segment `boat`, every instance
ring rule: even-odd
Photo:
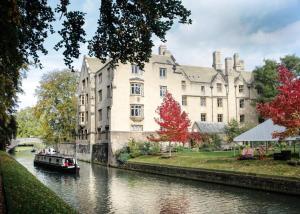
[[[42,151],[36,154],[35,155],[34,161],[34,165],[62,172],[69,173],[78,173],[80,169],[76,159],[74,157],[70,156],[66,156],[58,153],[52,148],[48,148],[48,149]]]

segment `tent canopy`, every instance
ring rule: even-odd
[[[258,141],[277,141],[280,139],[278,138],[273,138],[272,135],[275,132],[281,132],[285,130],[285,127],[277,125],[276,126],[270,118],[262,123],[251,129],[234,138],[234,142],[253,141],[253,142]],[[294,141],[300,139],[300,136],[295,136],[297,137],[290,137],[284,140]]]

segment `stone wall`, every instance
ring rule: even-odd
[[[77,148],[76,157],[78,160],[81,160],[90,162],[91,161],[90,144],[77,144]],[[73,143],[60,143],[62,144],[57,144],[55,147],[56,151],[57,151],[62,154],[65,155],[75,156],[75,144]]]
[[[254,174],[238,173],[234,172],[220,171],[190,168],[180,167],[174,167],[170,166],[149,164],[132,163],[128,163],[120,168],[122,168],[131,170],[164,175],[197,180],[228,185],[241,187],[262,190],[282,193],[296,195],[300,195],[300,180],[283,177],[274,177],[258,176]]]
[[[93,163],[97,163],[105,165],[109,164],[108,163],[108,143],[103,143],[101,144],[97,144],[93,145],[92,152],[92,161]]]

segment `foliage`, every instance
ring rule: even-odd
[[[133,139],[131,139],[128,143],[129,152],[131,157],[134,158],[139,156],[142,155],[140,148],[141,148],[141,143],[136,141]]]
[[[16,135],[17,127],[17,123],[14,115],[8,115],[5,120],[0,119],[0,150],[4,150],[7,144],[9,144],[11,139],[15,137]]]
[[[265,60],[263,66],[257,67],[253,70],[254,76],[254,81],[255,87],[259,93],[257,99],[256,98],[256,103],[263,103],[268,102],[274,99],[278,92],[277,93],[277,88],[279,85],[278,78],[278,74],[277,70],[278,64],[276,61],[272,60]],[[281,58],[280,59],[280,63],[286,67],[296,75],[300,75],[300,58],[294,55],[287,55]]]
[[[85,14],[80,11],[69,11],[70,0],[60,0],[55,10],[48,5],[48,0],[2,0],[0,3],[0,29],[5,30],[5,33],[0,33],[0,123],[6,125],[10,123],[12,114],[14,113],[17,102],[17,93],[21,91],[21,78],[23,74],[22,67],[30,65],[43,67],[40,62],[40,54],[48,54],[43,44],[50,34],[54,33],[52,24],[56,19],[55,12],[61,14],[60,19],[62,19],[62,29],[58,32],[62,38],[56,45],[54,49],[64,48],[63,52],[65,64],[73,70],[72,63],[74,58],[78,58],[80,53],[80,46],[86,42],[86,34],[83,28],[85,21]],[[91,55],[97,56],[103,61],[109,59],[112,67],[118,62],[128,62],[136,64],[143,68],[144,62],[148,62],[151,55],[151,49],[153,46],[152,35],[155,35],[164,42],[166,33],[172,26],[177,18],[182,23],[191,23],[189,17],[191,12],[184,7],[181,1],[175,0],[158,0],[139,1],[119,0],[115,1],[109,0],[101,0],[100,16],[96,33],[88,46]],[[4,131],[4,135],[0,137],[0,141],[3,142],[10,138]]]
[[[122,164],[127,162],[131,157],[129,152],[129,148],[127,147],[123,147],[123,148],[116,152],[116,157],[117,161],[121,163]]]
[[[201,151],[209,151],[207,152],[219,150],[221,149],[221,145],[222,141],[219,135],[217,134],[203,134],[202,137],[202,144],[200,148]]]
[[[41,130],[42,138],[48,143],[64,141],[70,141],[74,140],[75,136],[76,120],[76,113],[77,109],[76,106],[77,100],[76,96],[77,84],[78,76],[75,74],[65,70],[66,71],[58,71],[50,72],[44,75],[43,76],[40,85],[36,91],[38,97],[38,101],[35,107],[35,116],[39,119],[41,126]]]
[[[34,108],[30,107],[28,107],[26,108],[21,110],[17,112],[16,117],[18,126],[17,135],[17,136],[22,138],[33,137],[37,137],[41,135],[40,124],[39,120],[35,117],[34,112]]]
[[[155,122],[160,126],[160,130],[156,131],[159,137],[157,138],[151,136],[147,138],[151,141],[157,142],[161,141],[176,142],[186,143],[189,137],[188,128],[190,125],[190,121],[187,114],[183,111],[181,113],[181,108],[178,102],[174,100],[174,99],[170,93],[166,93],[162,103],[155,112],[159,114],[160,118],[155,118]],[[171,146],[169,146],[169,151],[171,156]]]
[[[20,164],[11,157],[4,152],[0,152],[0,170],[2,177],[5,196],[7,213],[73,213],[77,213],[73,209],[60,198],[51,190],[49,189],[38,180],[28,171]]]
[[[194,148],[199,147],[200,143],[201,145],[202,139],[201,134],[198,132],[190,132],[188,137],[188,141],[191,143],[191,147]]]
[[[300,127],[300,79],[296,78],[295,75],[282,65],[278,67],[278,69],[280,86],[277,87],[279,93],[278,94],[273,101],[263,104],[258,104],[257,108],[261,115],[267,118],[271,118],[275,124],[280,125],[286,127],[286,130],[282,132],[273,133],[273,137],[285,138],[291,136],[299,135]]]
[[[253,125],[251,124],[245,124],[241,125],[234,119],[233,119],[225,126],[224,130],[226,137],[226,139],[227,143],[231,143],[235,137],[239,135],[253,127]]]

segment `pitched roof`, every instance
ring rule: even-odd
[[[280,139],[276,138],[273,138],[272,135],[275,132],[281,132],[285,130],[285,127],[277,125],[275,125],[271,119],[269,119],[260,124],[253,128],[249,130],[234,138],[235,143],[236,142],[249,141],[277,141]],[[287,138],[286,140],[296,140],[297,137],[289,137],[291,138]]]
[[[85,59],[88,65],[89,71],[93,73],[96,73],[98,71],[108,63],[106,62],[107,63],[102,63],[101,60],[95,57],[86,57],[85,55]]]
[[[217,72],[214,68],[206,67],[191,66],[185,65],[181,65],[180,67],[184,72],[189,80],[195,82],[205,82],[210,83],[213,78],[217,73]]]
[[[239,75],[241,74],[241,75],[247,83],[251,83],[254,79],[253,79],[254,77],[252,72],[244,71],[240,71],[242,72],[235,72],[235,78],[238,78]]]
[[[215,133],[224,133],[225,124],[223,123],[204,122],[201,122],[197,121],[193,124],[196,125],[198,128],[200,133],[214,134]]]

